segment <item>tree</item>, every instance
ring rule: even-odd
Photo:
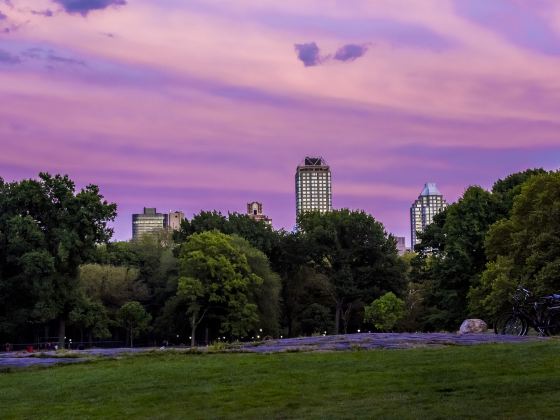
[[[325,213],[315,212],[304,213],[298,217],[298,227],[305,237],[309,262],[317,271],[326,275],[331,285],[330,290],[335,306],[335,333],[339,333],[341,320],[345,321],[343,330],[347,330],[352,313],[367,301],[389,291],[402,294],[406,284],[403,264],[398,257],[395,240],[385,232],[384,227],[371,216],[362,211],[351,211],[344,209]]]
[[[140,333],[149,329],[149,325],[152,318],[150,314],[147,313],[142,305],[139,302],[133,301],[124,304],[117,312],[117,321],[127,332],[127,336],[129,339],[130,347],[133,347],[133,339],[137,337]]]
[[[375,300],[369,305],[364,308],[364,321],[369,322],[374,324],[375,328],[382,331],[387,331],[393,329],[397,323],[405,316],[405,305],[404,301],[400,299],[392,292],[388,292],[379,298]]]
[[[410,276],[421,292],[422,310],[419,314],[421,326],[425,329],[456,329],[463,319],[470,315],[481,317],[483,313],[479,304],[480,283],[484,281],[484,277],[492,276],[491,272],[483,274],[488,264],[486,236],[493,226],[502,219],[509,217],[515,197],[520,193],[524,182],[539,174],[545,173],[541,168],[513,174],[496,182],[491,193],[477,186],[468,187],[461,198],[442,212],[435,216],[433,222],[419,236],[421,242],[416,248],[418,253],[411,263],[412,269]],[[498,272],[505,273],[502,266]]]
[[[259,320],[258,307],[254,300],[254,296],[259,286],[263,283],[263,279],[252,272],[246,256],[235,244],[233,238],[229,236],[216,231],[212,231],[191,235],[183,245],[180,252],[180,275],[177,294],[187,300],[188,312],[191,323],[191,345],[195,346],[196,329],[209,313],[219,320],[221,332],[237,337],[242,337],[257,326]]]
[[[83,296],[69,314],[69,320],[71,324],[77,326],[80,330],[80,341],[84,342],[84,329],[88,334],[88,340],[91,344],[94,338],[107,338],[111,336],[109,329],[110,320],[106,308],[100,302],[96,302]]]
[[[263,221],[257,221],[245,214],[233,213],[228,213],[227,218],[219,212],[215,211],[203,211],[193,217],[191,221],[186,220],[182,223],[180,231],[176,232],[174,236],[176,240],[180,243],[184,242],[190,235],[215,230],[228,235],[236,235],[245,239],[254,247],[265,253],[269,257],[273,254],[278,244],[278,233],[273,230],[271,226]]]
[[[515,197],[511,217],[504,219],[492,226],[486,239],[486,251],[490,262],[483,275],[481,283],[471,290],[471,306],[490,316],[494,315],[503,308],[518,283],[530,289],[537,295],[543,295],[558,291],[560,287],[560,172],[532,176],[521,186],[520,193]]]
[[[86,296],[94,301],[101,303],[114,314],[122,305],[129,301],[144,300],[148,297],[148,292],[144,284],[138,281],[139,273],[138,269],[125,266],[118,266],[94,264],[85,264],[80,267],[79,275],[80,287]]]
[[[233,235],[232,238],[232,243],[246,256],[248,264],[252,273],[262,279],[262,283],[254,290],[254,299],[258,307],[259,323],[259,327],[265,336],[277,336],[279,329],[280,305],[281,281],[279,276],[271,270],[269,261],[265,254],[253,246],[246,240],[238,236]]]
[[[116,217],[116,205],[107,203],[95,185],[88,185],[76,194],[74,182],[67,176],[52,176],[46,173],[41,173],[38,180],[24,180],[20,182],[6,183],[0,179],[0,301],[0,329],[11,334],[25,322],[34,321],[42,324],[58,318],[60,345],[64,342],[66,320],[77,299],[78,267],[92,257],[97,244],[107,241],[113,232],[106,225]]]
[[[433,223],[427,227],[424,233],[418,234],[421,242],[416,248],[419,252],[412,264],[413,269],[412,276],[415,282],[420,283],[424,294],[423,301],[425,308],[423,315],[423,324],[425,329],[455,329],[468,314],[467,297],[470,288],[478,283],[487,261],[484,246],[484,239],[489,228],[498,218],[497,206],[492,194],[477,186],[470,186],[460,199],[434,218]]]

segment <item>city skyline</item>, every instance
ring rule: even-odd
[[[81,187],[97,183],[106,199],[119,205],[114,240],[127,240],[132,236],[130,218],[145,206],[166,210],[183,209],[189,218],[203,209],[244,213],[246,202],[261,201],[276,228],[290,229],[295,225],[293,168],[305,155],[323,155],[333,170],[333,208],[363,209],[385,225],[387,232],[410,239],[409,208],[424,182],[435,181],[449,203],[455,202],[469,184],[489,188],[497,179],[531,167],[560,168],[560,82],[556,74],[560,64],[560,5],[556,2],[457,0],[320,2],[316,0],[275,2],[176,1],[0,0],[0,176],[9,181],[36,177],[39,171],[68,174]]]

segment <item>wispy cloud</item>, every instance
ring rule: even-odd
[[[320,55],[320,51],[319,48],[315,42],[309,42],[311,43],[295,44],[294,46],[297,53],[298,59],[303,62],[306,67],[319,65],[323,60]]]
[[[31,14],[40,16],[49,17],[53,17],[55,13],[53,11],[49,9],[44,9],[46,10],[31,10]]]
[[[127,4],[127,0],[52,0],[61,5],[67,13],[74,14],[80,14],[85,17],[90,11],[97,10],[105,9],[111,6],[121,6]]]
[[[368,49],[367,45],[363,44],[362,45],[356,44],[348,44],[338,49],[333,58],[336,60],[347,62],[348,61],[353,61],[361,57],[366,53]]]
[[[6,51],[2,50],[0,50],[0,65],[1,63],[8,64],[17,64],[21,62],[21,60],[18,55],[14,55]]]
[[[315,42],[308,42],[310,43],[295,44],[295,48],[298,58],[306,67],[315,66],[328,62],[332,59],[344,62],[351,62],[361,57],[366,53],[368,48],[367,44],[347,44],[338,49],[334,55],[329,54],[322,56],[319,48]]]

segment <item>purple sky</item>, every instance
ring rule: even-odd
[[[0,176],[9,181],[36,176],[39,171],[69,174],[80,185],[97,183],[106,197],[120,206],[114,237],[120,240],[131,237],[131,215],[148,205],[163,211],[182,209],[189,216],[202,210],[245,211],[246,201],[262,201],[276,228],[292,228],[295,221],[294,169],[305,155],[322,155],[331,166],[333,177],[333,206],[367,210],[393,234],[409,238],[409,207],[427,181],[435,182],[448,201],[455,201],[468,184],[489,187],[496,179],[530,167],[557,169],[560,165],[560,3],[554,0],[332,0],[236,1],[199,0],[0,0]]]

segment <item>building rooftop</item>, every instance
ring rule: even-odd
[[[440,196],[442,195],[440,191],[438,189],[435,183],[431,183],[429,182],[427,183],[426,183],[420,195],[421,196],[432,196],[437,195],[435,196]]]
[[[328,165],[324,158],[323,158],[319,156],[306,156],[299,166],[328,166]]]

